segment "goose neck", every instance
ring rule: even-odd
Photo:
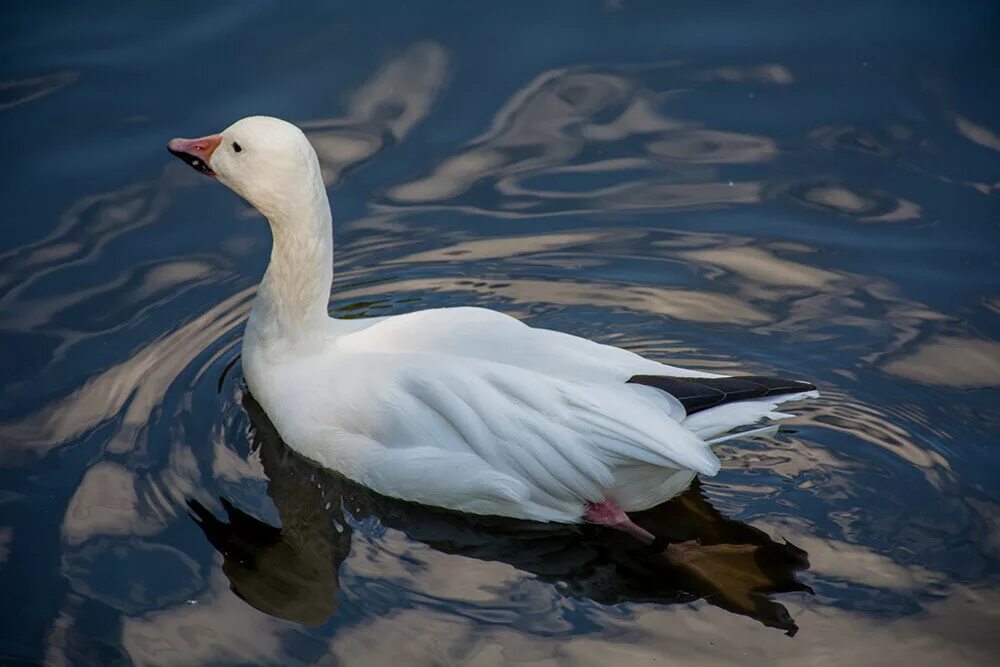
[[[325,191],[320,185],[317,197],[268,216],[273,238],[270,262],[259,288],[248,325],[248,332],[265,345],[281,341],[293,343],[326,330],[329,324],[328,305],[333,272],[333,252],[332,219]]]

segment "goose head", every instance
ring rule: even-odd
[[[311,200],[317,189],[323,191],[318,160],[314,149],[301,130],[293,124],[277,118],[262,116],[253,116],[239,120],[218,134],[193,139],[175,138],[168,143],[168,151],[200,172],[217,179],[245,199],[272,221],[275,215],[292,208],[304,200]]]

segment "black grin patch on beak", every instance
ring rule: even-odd
[[[175,156],[196,170],[206,175],[215,178],[215,172],[210,168],[206,162],[199,157],[185,152],[174,150],[168,147],[168,151]]]

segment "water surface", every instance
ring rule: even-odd
[[[0,131],[5,149],[0,254],[0,584],[0,662],[59,665],[326,664],[869,664],[986,664],[997,658],[1000,621],[1000,353],[998,243],[1000,152],[999,13],[987,3],[635,3],[349,3],[293,13],[279,3],[146,7],[101,3],[8,6],[0,19]],[[163,146],[171,136],[207,134],[256,112],[284,117],[305,127],[320,156],[336,216],[334,314],[355,318],[470,303],[703,371],[789,374],[814,379],[823,393],[771,440],[730,441],[717,448],[724,470],[640,519],[682,551],[669,563],[598,529],[474,519],[379,497],[299,459],[285,448],[243,387],[238,342],[271,242],[263,219],[229,192],[169,157]]]

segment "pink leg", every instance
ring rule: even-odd
[[[588,503],[583,518],[588,522],[613,528],[629,534],[645,544],[652,544],[656,539],[654,535],[634,523],[628,516],[626,512],[610,500],[606,500],[600,503]]]

